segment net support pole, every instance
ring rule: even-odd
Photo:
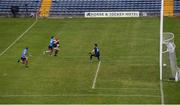
[[[162,65],[163,61],[162,63],[163,59],[162,53],[163,55],[162,51],[163,53],[163,23],[164,9],[164,0],[161,0],[161,5],[160,18],[160,59],[159,57],[160,63],[159,61],[160,65],[159,64],[160,68],[160,80],[162,80],[163,76],[162,78],[163,74],[162,75],[163,71],[162,73],[162,67],[163,63]]]

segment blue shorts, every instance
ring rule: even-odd
[[[26,61],[26,58],[22,57],[21,58],[22,61]]]
[[[100,53],[96,53],[95,56],[95,57],[99,57],[100,55]]]
[[[53,48],[53,46],[48,46],[48,48],[52,50]]]

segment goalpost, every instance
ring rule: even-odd
[[[163,78],[174,79],[172,80],[178,81],[180,78],[180,70],[178,66],[177,65],[175,49],[176,47],[174,43],[174,34],[169,32],[164,32],[163,30],[164,10],[164,0],[161,1],[161,5],[160,22],[160,59],[159,57],[160,61],[160,80],[163,80]]]
[[[163,21],[164,17],[163,19],[164,13],[164,0],[161,1],[161,5],[160,18],[160,59],[159,57],[160,61],[160,80],[162,80],[162,64],[163,66],[162,62],[163,58],[162,59],[163,46],[162,47],[163,39]]]

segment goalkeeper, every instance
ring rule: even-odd
[[[92,63],[92,59],[93,55],[95,58],[96,56],[99,62],[100,60],[100,49],[99,49],[97,44],[94,44],[94,47],[92,51],[88,53],[90,54],[90,60]]]

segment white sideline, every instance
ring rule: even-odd
[[[163,82],[164,81],[160,80],[160,87],[161,99],[161,105],[164,105],[164,93],[163,86]]]
[[[1,56],[9,49],[20,39],[34,26],[37,22],[37,20],[35,20],[32,25],[28,28],[18,37],[17,38],[14,42],[9,45],[4,51],[0,53],[0,57]]]
[[[159,89],[145,88],[95,88],[98,90],[148,90],[146,91],[153,90],[151,91],[155,90],[153,91],[159,91]]]
[[[98,74],[101,62],[100,60],[98,64],[98,65],[95,76],[93,82],[92,89],[94,89],[96,84],[96,81]]]
[[[129,95],[131,94],[127,95],[123,95],[109,94],[61,94],[57,95],[0,95],[0,97],[100,97],[98,96],[107,97],[161,97],[157,95],[131,95],[133,94]]]

